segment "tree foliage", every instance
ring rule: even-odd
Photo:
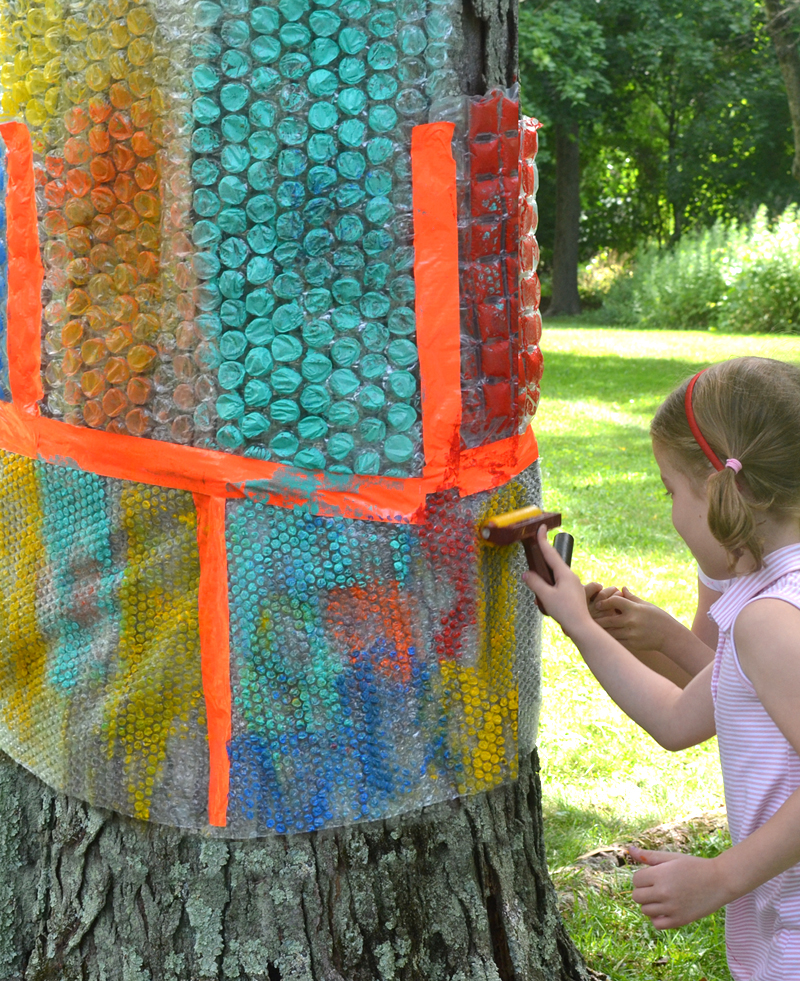
[[[607,247],[627,253],[644,241],[675,242],[689,228],[710,226],[717,220],[748,220],[763,203],[773,215],[799,196],[791,174],[793,147],[790,120],[781,74],[768,32],[763,0],[523,0],[520,17],[520,72],[525,110],[544,120],[540,235],[545,261],[552,242],[554,217],[550,201],[554,179],[548,158],[547,125],[566,118],[579,120],[582,163],[582,255],[586,258]]]
[[[603,319],[607,322],[670,329],[701,329],[712,327],[729,332],[800,333],[800,214],[793,204],[778,219],[770,220],[764,207],[760,208],[753,221],[745,223],[717,223],[709,229],[696,228],[686,234],[670,249],[658,249],[652,245],[639,248],[633,268],[613,282],[603,304]]]

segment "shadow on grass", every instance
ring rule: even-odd
[[[644,398],[660,401],[684,379],[706,366],[710,362],[685,360],[678,356],[671,358],[640,358],[623,356],[595,355],[588,346],[584,354],[544,351],[544,360],[547,397],[551,399],[578,400],[593,399],[610,402]]]
[[[677,930],[656,932],[631,897],[633,867],[620,864],[622,845],[638,841],[648,847],[665,847],[711,859],[731,844],[726,830],[703,827],[703,821],[674,824],[678,841],[659,843],[658,835],[669,835],[670,826],[653,823],[649,829],[641,822],[632,823],[606,818],[592,811],[558,805],[545,806],[545,836],[548,858],[566,927],[589,965],[611,981],[731,981],[725,957],[724,913],[720,911]],[[575,865],[576,859],[598,849],[597,853]],[[657,838],[651,843],[648,832]]]
[[[550,863],[556,855],[555,867],[571,865],[578,857],[596,848],[627,844],[635,837],[636,833],[658,823],[658,815],[654,813],[634,822],[626,821],[623,814],[611,814],[572,806],[561,800],[544,805],[543,809],[545,840]]]

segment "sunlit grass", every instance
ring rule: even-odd
[[[564,527],[577,538],[573,566],[582,579],[628,587],[690,625],[696,599],[696,566],[672,528],[668,505],[651,452],[648,432],[651,416],[664,396],[685,377],[714,361],[749,354],[800,362],[800,338],[607,329],[565,325],[545,328],[543,397],[536,419],[547,510],[562,511]],[[540,738],[546,838],[550,868],[561,868],[589,849],[630,839],[644,828],[725,805],[715,740],[678,754],[665,752],[627,718],[598,686],[569,641],[552,621],[546,622],[543,639],[543,704]],[[629,900],[629,874],[622,873],[605,892],[588,891],[567,915],[568,928],[591,965],[617,979],[677,981],[691,978],[726,981],[722,913],[669,935],[657,935]],[[710,843],[697,840],[691,850],[704,854]]]

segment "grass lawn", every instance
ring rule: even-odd
[[[546,508],[563,512],[564,528],[576,536],[574,567],[582,579],[628,587],[690,624],[696,596],[696,568],[688,551],[672,529],[669,506],[649,447],[648,424],[661,399],[682,379],[710,363],[748,353],[800,362],[800,337],[723,335],[719,333],[643,331],[586,327],[561,321],[545,327],[542,343],[545,359],[542,399],[535,422],[540,447]],[[567,868],[576,857],[596,847],[629,840],[646,828],[724,806],[716,741],[676,754],[665,752],[623,715],[598,686],[573,647],[550,620],[543,636],[544,682],[540,748],[548,861],[557,885],[579,897],[565,913],[567,926],[591,966],[618,981],[702,981],[730,981],[724,955],[723,914],[668,934],[657,934],[629,900],[631,869],[625,868],[600,880],[598,888],[582,888]],[[726,834],[692,837],[690,847],[696,854],[711,855],[727,844]]]

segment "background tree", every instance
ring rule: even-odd
[[[795,0],[784,2],[780,0],[764,0],[768,17],[767,28],[774,43],[787,95],[793,130],[795,151],[792,171],[796,180],[800,181],[800,52],[798,48],[800,41],[800,32],[798,28],[798,13],[800,6]]]
[[[582,133],[598,110],[599,98],[611,92],[606,76],[605,39],[592,9],[597,5],[588,0],[570,3],[561,0],[545,5],[529,1],[521,7],[520,26],[521,78],[530,113],[539,117],[553,135],[543,141],[553,159],[554,173],[546,177],[550,195],[544,206],[547,218],[553,211],[551,251],[552,293],[548,314],[575,314],[580,312],[577,273],[578,269],[581,207],[580,190]]]

